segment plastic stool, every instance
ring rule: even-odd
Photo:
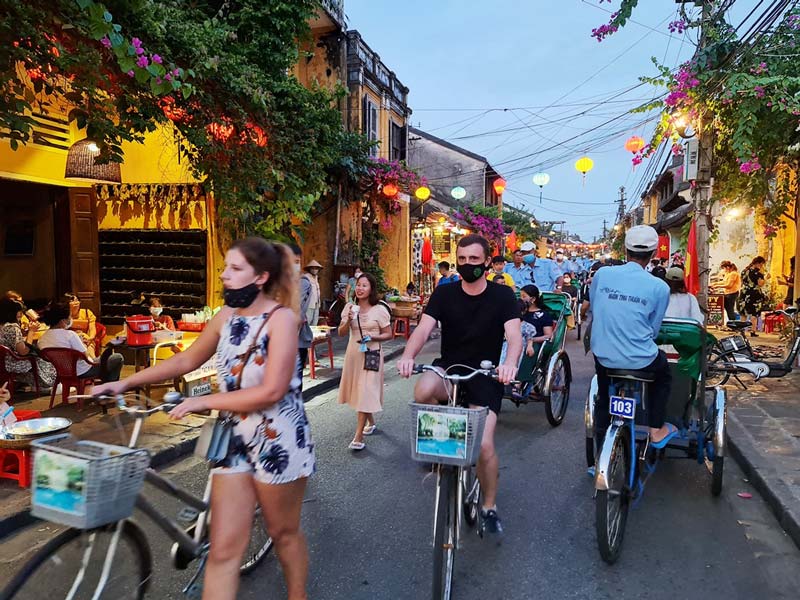
[[[409,339],[410,335],[410,317],[396,317],[394,324],[393,331],[393,339],[399,337],[405,337],[405,339]]]
[[[764,327],[763,329],[764,333],[772,333],[776,327],[783,323],[783,315],[769,315],[764,318]]]
[[[3,478],[18,481],[20,487],[29,487],[31,474],[31,459],[32,453],[30,449],[0,449],[0,478]],[[33,410],[15,410],[15,415],[18,421],[22,421],[41,417],[41,412]]]

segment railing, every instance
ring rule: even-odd
[[[344,25],[345,21],[344,8],[344,0],[321,0],[322,7],[328,12],[330,16],[337,20],[340,25]]]

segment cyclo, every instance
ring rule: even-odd
[[[572,376],[569,357],[565,349],[566,335],[568,327],[568,319],[572,314],[571,305],[573,300],[567,293],[542,292],[541,297],[544,309],[554,321],[554,330],[551,340],[540,344],[537,351],[533,357],[524,355],[519,367],[517,379],[523,385],[505,396],[518,406],[532,402],[544,402],[546,416],[550,424],[555,427],[561,424],[566,413]]]
[[[621,550],[629,507],[642,499],[646,482],[655,471],[667,448],[672,449],[706,467],[710,475],[710,491],[715,497],[721,493],[725,451],[726,396],[722,387],[706,387],[706,349],[716,341],[702,325],[693,320],[668,318],[663,321],[656,343],[673,345],[680,358],[670,358],[672,385],[666,413],[667,420],[679,428],[680,434],[671,440],[664,449],[658,450],[650,447],[647,427],[639,426],[647,421],[643,417],[647,408],[649,385],[655,379],[653,374],[643,370],[610,370],[609,409],[612,419],[595,463],[594,410],[598,389],[596,375],[592,381],[585,406],[586,456],[588,466],[596,468],[595,479],[596,533],[599,550],[603,559],[610,564],[615,562]]]

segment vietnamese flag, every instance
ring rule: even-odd
[[[670,256],[670,238],[669,234],[661,234],[658,239],[658,248],[656,254],[656,258],[660,259],[663,258],[668,260]]]
[[[697,247],[696,224],[696,220],[693,220],[688,235],[686,260],[684,265],[685,271],[685,282],[687,291],[692,294],[696,295],[699,291],[700,287],[699,276]]]
[[[506,238],[505,244],[506,248],[509,253],[513,253],[517,248],[517,237],[514,229]]]

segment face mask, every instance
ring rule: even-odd
[[[563,262],[564,258],[564,256],[562,255],[556,255],[556,261],[559,262]]]
[[[223,293],[224,304],[232,308],[245,308],[252,304],[261,290],[257,284],[252,283],[241,288],[235,289],[224,288]]]
[[[457,270],[462,279],[468,283],[474,282],[481,278],[487,269],[486,265],[482,264],[477,265],[467,264],[457,266]]]
[[[301,266],[299,263],[295,263],[294,265],[294,269],[296,273],[300,273],[301,271]]]
[[[533,264],[537,258],[533,255],[525,255],[523,258],[523,262],[526,264]]]
[[[150,309],[150,314],[154,317],[158,317],[162,314],[163,307],[153,307],[151,308]]]

